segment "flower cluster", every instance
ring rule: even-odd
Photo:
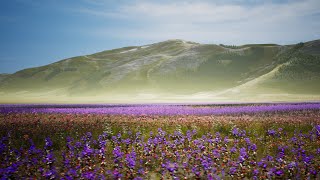
[[[0,105],[0,179],[247,179],[320,179],[320,134],[319,103],[292,103],[290,104],[244,104],[222,105]]]
[[[308,110],[320,110],[320,103],[277,103],[273,104],[231,104],[227,106],[222,104],[206,105],[175,105],[171,104],[167,105],[161,104],[151,104],[147,105],[143,104],[139,105],[40,105],[42,106],[29,104],[25,105],[4,105],[0,106],[0,113],[48,113],[81,114],[101,114],[124,115],[216,115],[239,114],[247,114],[269,112],[280,112]]]
[[[278,178],[282,179],[303,178],[320,178],[320,150],[319,146],[320,140],[319,125],[315,125],[311,130],[305,133],[297,131],[289,136],[282,128],[266,130],[264,136],[252,136],[246,131],[236,127],[231,130],[226,136],[218,132],[201,135],[195,130],[189,130],[185,133],[178,131],[168,132],[160,128],[155,132],[149,132],[146,136],[139,132],[134,133],[130,131],[114,134],[103,133],[96,138],[89,132],[77,140],[67,137],[65,146],[57,152],[54,148],[55,142],[46,137],[43,148],[36,147],[30,138],[18,148],[13,146],[10,134],[1,138],[0,143],[0,177],[4,179],[42,178],[55,179],[134,179],[158,178],[163,179],[217,179],[236,178],[269,179]]]

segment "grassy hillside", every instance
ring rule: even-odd
[[[241,96],[245,97],[266,94],[277,94],[281,93],[315,95],[319,95],[320,81],[320,45],[319,40],[294,45],[282,46],[274,44],[253,44],[238,46],[201,44],[179,40],[171,40],[143,46],[135,46],[105,51],[90,55],[75,57],[59,61],[49,65],[22,70],[10,75],[0,75],[0,92],[8,97],[15,97],[34,98],[40,96],[44,98],[53,98],[66,97],[81,100],[82,97],[104,97],[106,101],[116,97],[139,98],[141,94],[149,94],[151,99],[155,97],[164,99],[168,96],[198,97],[192,95],[205,93],[204,99],[221,95],[234,99]]]
[[[271,71],[261,76],[243,84],[239,86],[232,88],[229,92],[234,92],[233,94],[274,94],[289,94],[298,96],[309,95],[316,95],[320,94],[319,87],[320,89],[320,56],[315,53],[315,46],[310,46],[310,42],[306,43],[300,43],[293,46],[283,47],[277,55],[273,58],[272,63],[276,66]],[[308,47],[312,47],[311,51]],[[319,51],[320,47],[317,47]]]
[[[0,82],[8,76],[10,75],[8,74],[0,74]]]

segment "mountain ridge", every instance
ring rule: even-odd
[[[290,45],[264,44],[252,44],[236,46],[209,44],[202,44],[194,42],[174,39],[142,46],[132,46],[98,52],[93,54],[64,59],[48,65],[20,70],[12,74],[0,75],[0,96],[6,96],[5,101],[23,96],[28,99],[48,98],[48,103],[61,97],[68,99],[77,99],[81,102],[81,98],[102,97],[107,102],[113,102],[115,97],[124,98],[135,101],[144,94],[147,100],[171,98],[183,100],[196,94],[209,94],[204,100],[218,100],[222,94],[225,100],[237,100],[252,96],[253,99],[267,93],[274,94],[276,98],[262,99],[263,101],[276,99],[277,94],[304,95],[318,98],[320,79],[320,40],[311,41]],[[250,86],[244,84],[251,82]]]

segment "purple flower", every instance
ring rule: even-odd
[[[250,138],[244,138],[244,140],[245,140],[247,144],[251,144]]]
[[[238,128],[234,128],[232,129],[232,133],[234,136],[238,136],[239,135],[239,131]]]
[[[129,154],[127,154],[126,159],[127,164],[130,169],[134,169],[134,168],[136,164],[136,154],[134,150]]]
[[[282,176],[284,173],[282,172],[284,171],[280,169],[281,170],[278,170],[274,173],[278,176]]]
[[[278,150],[281,152],[283,152],[289,147],[285,146],[278,146]]]
[[[288,168],[291,169],[297,166],[296,163],[297,162],[292,162],[288,164]]]
[[[104,148],[106,145],[107,141],[105,140],[100,139],[99,142],[99,146],[100,148]]]
[[[272,129],[270,130],[268,130],[267,133],[268,135],[273,136],[276,134],[276,131]]]
[[[44,162],[49,165],[52,165],[50,164],[54,163],[55,159],[53,153],[48,153],[45,157]]]
[[[215,148],[212,152],[213,156],[216,158],[220,158],[220,152],[216,149]]]
[[[313,157],[311,156],[304,156],[303,159],[304,163],[308,165],[311,164]]]
[[[267,173],[267,176],[270,178],[272,178],[274,175],[276,171],[276,168],[273,167],[272,169],[271,167]]]
[[[91,148],[89,144],[85,144],[84,148],[82,152],[82,156],[89,156],[93,154],[94,153],[94,149]]]
[[[7,168],[6,167],[5,174],[9,175],[13,174],[17,171],[18,167],[19,167],[17,163],[14,163],[11,165]],[[0,174],[2,174],[1,171],[0,169]]]
[[[122,141],[128,146],[129,146],[131,142],[132,141],[128,138]]]
[[[239,156],[238,159],[240,163],[243,163],[245,160],[246,159],[242,156]]]
[[[250,148],[252,151],[256,151],[257,149],[257,145],[256,144],[252,144],[250,147]]]
[[[273,157],[269,155],[266,156],[267,161],[273,161]]]
[[[237,172],[237,168],[235,167],[231,167],[229,171],[229,174],[233,175]]]
[[[82,177],[86,179],[95,179],[95,175],[94,172],[84,172],[83,174],[82,172]]]
[[[237,148],[236,147],[232,147],[230,150],[231,153],[235,153],[237,150]]]
[[[317,136],[320,136],[320,125],[316,125],[315,127]]]
[[[198,178],[200,175],[200,173],[197,167],[193,167],[192,169],[192,173],[194,173]]]
[[[122,173],[117,170],[119,169],[115,169],[112,173],[114,177],[114,179],[122,179],[120,178],[124,175],[120,174]]]
[[[78,175],[77,170],[73,169],[69,169],[68,171],[68,175],[73,176],[74,177]]]
[[[87,132],[86,135],[86,136],[88,140],[92,138],[92,133],[91,132]]]
[[[310,173],[315,176],[316,174],[317,176],[317,170],[315,169],[310,169]]]
[[[144,169],[142,168],[141,167],[138,171],[139,174],[142,175],[144,174]]]
[[[79,149],[82,145],[82,143],[80,142],[76,142],[75,145],[75,147]]]
[[[123,155],[123,152],[121,152],[121,148],[118,146],[116,147],[115,147],[113,151],[114,158],[114,162],[116,165],[120,165],[119,164],[121,160]]]
[[[245,157],[247,157],[247,153],[246,148],[242,147],[244,148],[240,148],[240,156]]]
[[[297,137],[296,138],[295,136],[291,138],[290,141],[295,144],[296,144],[298,140]]]
[[[44,176],[48,179],[55,179],[56,178],[56,174],[55,170],[47,170],[44,174]]]
[[[166,163],[161,166],[165,167],[170,173],[174,173],[177,168],[177,163],[173,163],[169,161],[166,162]]]
[[[50,138],[47,137],[45,140],[45,149],[50,149],[50,148],[52,145],[53,144]]]
[[[267,168],[267,166],[266,162],[262,160],[263,161],[260,161],[257,163],[259,167],[261,167],[265,169]]]
[[[143,180],[143,178],[138,176],[139,177],[135,177],[134,180]]]
[[[229,141],[228,136],[225,136],[224,141],[225,144],[229,143]]]

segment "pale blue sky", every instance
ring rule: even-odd
[[[309,40],[320,39],[320,0],[298,0],[294,1],[286,0],[277,1],[241,0],[218,0],[214,1],[206,0],[191,1],[173,0],[150,1],[142,0],[58,0],[54,1],[48,0],[2,0],[0,4],[0,73],[11,73],[24,68],[45,65],[69,57],[94,53],[104,50],[134,45],[142,45],[172,39],[181,39],[203,43],[229,44],[266,43],[291,44]]]

